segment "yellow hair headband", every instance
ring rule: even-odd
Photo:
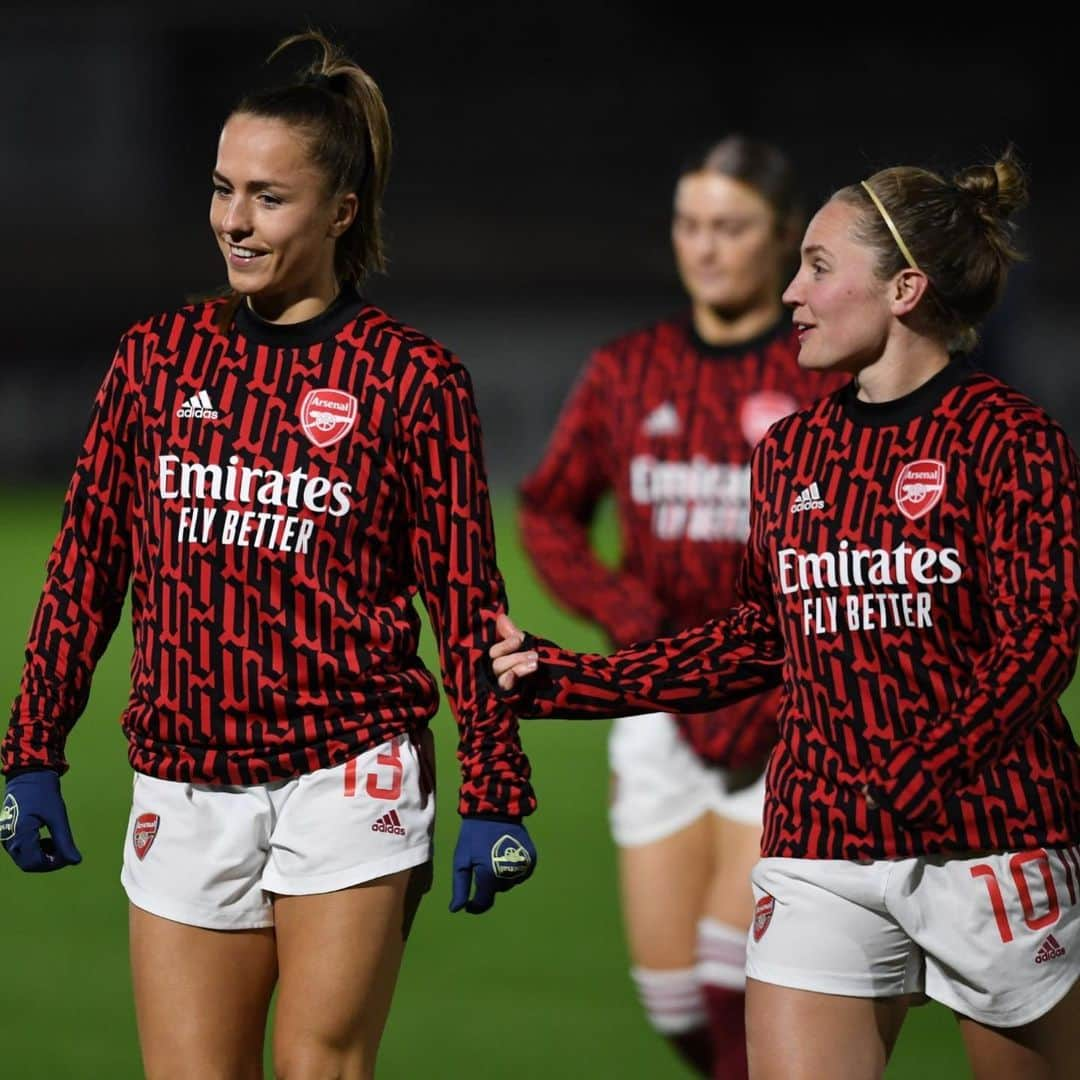
[[[861,185],[866,190],[892,235],[898,247],[911,269],[922,272],[916,262],[883,204],[867,181],[862,181]]]

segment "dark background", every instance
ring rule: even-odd
[[[667,233],[670,198],[678,165],[690,149],[730,131],[774,138],[793,155],[811,207],[835,188],[895,162],[950,169],[993,158],[1011,139],[1030,168],[1034,203],[1022,218],[1022,241],[1031,261],[1014,274],[1006,300],[988,327],[981,362],[1018,383],[1080,436],[1080,379],[1073,358],[1077,333],[1075,250],[1077,242],[1074,50],[1062,30],[1034,25],[945,24],[945,9],[869,9],[826,26],[819,8],[772,13],[668,3],[643,6],[555,0],[535,9],[492,3],[403,2],[301,5],[187,3],[162,12],[134,6],[8,6],[0,39],[3,277],[4,356],[0,368],[0,484],[65,481],[93,394],[120,334],[132,321],[219,285],[225,277],[206,222],[217,131],[241,91],[286,76],[305,53],[267,70],[261,63],[280,37],[314,23],[343,40],[384,89],[397,146],[385,209],[392,269],[367,290],[397,316],[452,346],[472,369],[485,428],[489,472],[504,489],[536,459],[564,394],[590,347],[680,306]]]

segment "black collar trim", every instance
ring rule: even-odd
[[[951,357],[948,364],[928,380],[906,395],[889,401],[872,403],[859,400],[857,378],[840,391],[840,401],[845,414],[854,424],[869,427],[900,426],[929,413],[939,404],[950,390],[963,382],[976,372],[967,357],[959,354]]]
[[[334,338],[359,312],[366,305],[364,300],[354,289],[343,289],[331,304],[317,316],[297,323],[281,324],[267,321],[252,311],[246,302],[242,302],[236,311],[235,329],[252,344],[280,348],[294,348],[314,345]]]

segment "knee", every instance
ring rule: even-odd
[[[374,1075],[372,1063],[368,1062],[362,1050],[357,1048],[345,1049],[311,1040],[290,1040],[286,1043],[278,1043],[275,1039],[274,1056],[274,1080],[355,1080],[368,1080]]]

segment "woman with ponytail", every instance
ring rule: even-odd
[[[815,214],[803,239],[800,268],[784,294],[799,332],[801,367],[852,374],[851,385],[772,425],[751,463],[751,531],[735,605],[727,615],[685,632],[602,656],[573,654],[543,641],[529,644],[504,615],[493,670],[521,715],[596,717],[633,711],[709,709],[780,685],[779,736],[768,765],[762,857],[753,872],[755,914],[747,946],[747,1029],[750,1075],[758,1080],[826,1077],[859,1080],[881,1077],[909,1006],[931,997],[955,1011],[977,1080],[1072,1077],[1080,1047],[1080,752],[1058,700],[1074,674],[1080,642],[1080,477],[1075,453],[1060,426],[1021,393],[967,363],[979,324],[1000,297],[1009,267],[1017,258],[1010,219],[1027,201],[1024,173],[1009,151],[997,163],[965,169],[949,180],[921,168],[892,167],[839,191]]]
[[[229,272],[228,295],[147,319],[126,332],[95,403],[30,636],[22,684],[2,753],[7,789],[0,818],[0,841],[22,870],[47,872],[80,862],[60,793],[66,737],[86,705],[92,673],[121,615],[130,581],[134,641],[131,694],[122,720],[136,777],[121,878],[130,901],[130,941],[137,1021],[148,1078],[258,1078],[271,995],[277,990],[273,1069],[279,1078],[371,1077],[411,920],[430,882],[434,795],[429,721],[438,708],[437,682],[416,655],[420,626],[412,598],[421,592],[439,645],[443,682],[460,729],[462,826],[454,858],[452,909],[479,913],[532,872],[536,853],[521,820],[536,806],[514,715],[475,671],[495,635],[493,611],[506,606],[497,565],[477,416],[468,372],[448,350],[367,302],[358,291],[366,275],[385,265],[379,213],[390,157],[390,124],[376,83],[320,34],[288,38],[275,53],[303,42],[318,47],[320,58],[288,86],[244,97],[223,124],[214,171],[209,222]]]

